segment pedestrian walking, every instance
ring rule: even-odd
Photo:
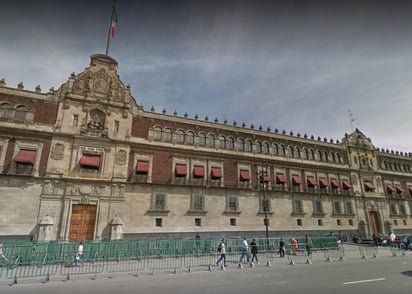
[[[83,249],[84,251],[83,243],[81,242],[79,242],[79,244],[77,248],[74,265],[76,266],[80,266],[84,265],[83,256]]]
[[[240,258],[239,263],[242,263],[244,257],[246,256],[247,258],[247,262],[251,261],[250,260],[250,250],[246,237],[244,237],[242,241],[241,250],[241,254]]]
[[[0,243],[0,258],[2,258],[6,263],[8,260],[4,253],[3,249],[3,245],[4,244]]]
[[[293,254],[297,254],[299,250],[298,245],[298,243],[296,239],[295,238],[291,238],[291,242],[292,250]]]
[[[220,263],[223,259],[223,266],[226,267],[226,253],[224,241],[226,240],[222,239],[218,247],[218,253],[220,254],[220,258],[217,260],[216,265],[219,265],[219,261]]]
[[[285,244],[282,238],[281,238],[279,242],[279,247],[278,254],[279,252],[279,257],[285,257],[285,251],[284,246]]]
[[[306,234],[305,236],[305,240],[306,246],[307,255],[310,256],[312,255],[312,250],[313,244],[312,240],[309,235],[310,234]]]
[[[255,259],[256,261],[256,263],[259,264],[258,256],[257,255],[258,251],[258,247],[255,239],[254,238],[250,244],[251,252],[252,256],[251,260],[252,264]]]

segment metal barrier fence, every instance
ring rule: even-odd
[[[399,244],[395,243],[391,243],[393,244],[390,244],[390,249],[392,256],[405,255],[406,255],[407,248],[404,243]]]
[[[0,280],[4,278],[10,280],[10,284],[15,284],[20,279],[41,277],[46,283],[52,275],[60,275],[67,280],[74,275],[90,275],[95,276],[100,273],[114,274],[124,272],[131,272],[137,274],[144,271],[152,272],[169,270],[175,272],[184,269],[190,271],[196,269],[210,270],[215,265],[219,256],[217,250],[220,240],[214,239],[192,239],[190,240],[148,240],[126,241],[98,241],[83,242],[84,246],[83,255],[84,264],[76,266],[75,258],[78,242],[47,242],[4,244],[3,250],[8,259],[7,264],[4,260],[0,260]],[[256,239],[258,246],[260,261],[269,264],[271,260],[278,257],[278,252],[280,238]],[[225,239],[227,265],[239,265],[240,261],[242,239]],[[336,244],[336,237],[323,237],[318,239],[313,238],[314,244],[325,247]],[[288,255],[290,261],[310,260],[305,250],[296,255],[292,254]]]
[[[361,245],[360,244],[359,249],[361,257],[361,259],[376,258],[378,257],[378,248],[377,246],[373,246]]]

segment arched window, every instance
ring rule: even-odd
[[[206,145],[206,135],[203,133],[199,133],[199,145],[204,146]]]
[[[262,146],[260,141],[256,141],[256,151],[257,153],[261,153],[262,151]]]
[[[304,148],[303,151],[303,159],[306,159],[306,161],[309,157],[309,153],[307,148]]]
[[[279,148],[279,155],[281,156],[285,156],[285,146],[284,145],[280,145]]]
[[[336,158],[335,153],[332,152],[331,155],[331,160],[332,162],[336,162]]]
[[[324,158],[323,156],[324,161],[329,161],[329,156],[327,151],[324,151]]]
[[[227,140],[226,145],[227,149],[232,150],[234,149],[234,139],[232,137],[228,137]]]
[[[186,142],[189,144],[194,144],[194,133],[192,131],[188,131],[186,135]]]
[[[223,149],[226,149],[226,138],[224,136],[220,136],[219,139],[219,147]]]
[[[0,106],[0,119],[7,119],[11,118],[12,112],[12,108],[11,104],[7,103],[2,103]]]
[[[309,160],[314,160],[315,158],[315,154],[313,149],[310,149],[309,152]]]
[[[28,109],[27,107],[23,105],[20,105],[16,107],[15,118],[16,121],[25,121],[26,119],[26,114],[28,113]]]
[[[172,130],[170,128],[166,128],[164,131],[164,140],[169,142],[172,141]]]
[[[317,153],[317,160],[322,161],[323,161],[322,151],[319,150]]]
[[[288,151],[288,156],[289,158],[293,158],[294,156],[294,147],[293,146],[289,146]]]
[[[245,151],[248,152],[252,152],[252,141],[248,139],[247,141],[246,139],[245,147]]]
[[[209,134],[208,139],[207,146],[210,147],[214,147],[215,145],[215,136],[213,134]]]
[[[239,138],[237,142],[237,149],[240,151],[244,151],[245,149],[245,143],[243,139]]]
[[[272,151],[274,155],[278,155],[279,151],[278,149],[278,145],[277,144],[273,144],[272,147]]]
[[[177,142],[182,143],[186,142],[185,141],[185,134],[183,130],[179,130],[176,132],[177,136]]]
[[[265,154],[269,154],[269,144],[266,142],[265,141],[262,145],[262,152]]]
[[[157,126],[153,128],[153,136],[155,140],[161,140],[162,138],[162,129],[159,127]]]
[[[295,158],[300,158],[301,157],[300,148],[296,146],[295,148],[294,155]]]
[[[342,163],[342,159],[339,153],[336,153],[336,159],[338,163]]]

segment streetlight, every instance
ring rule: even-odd
[[[263,193],[262,208],[263,206],[264,216],[264,223],[266,231],[266,235],[267,247],[268,250],[270,248],[269,241],[268,222],[267,214],[269,206],[269,201],[266,197],[267,180],[268,172],[268,167],[266,163],[262,164],[262,168],[260,178],[260,182],[262,186]]]

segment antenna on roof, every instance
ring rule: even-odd
[[[352,112],[348,107],[348,114],[350,122],[351,128],[352,133],[354,131],[353,124],[356,120],[357,121],[354,117]]]

